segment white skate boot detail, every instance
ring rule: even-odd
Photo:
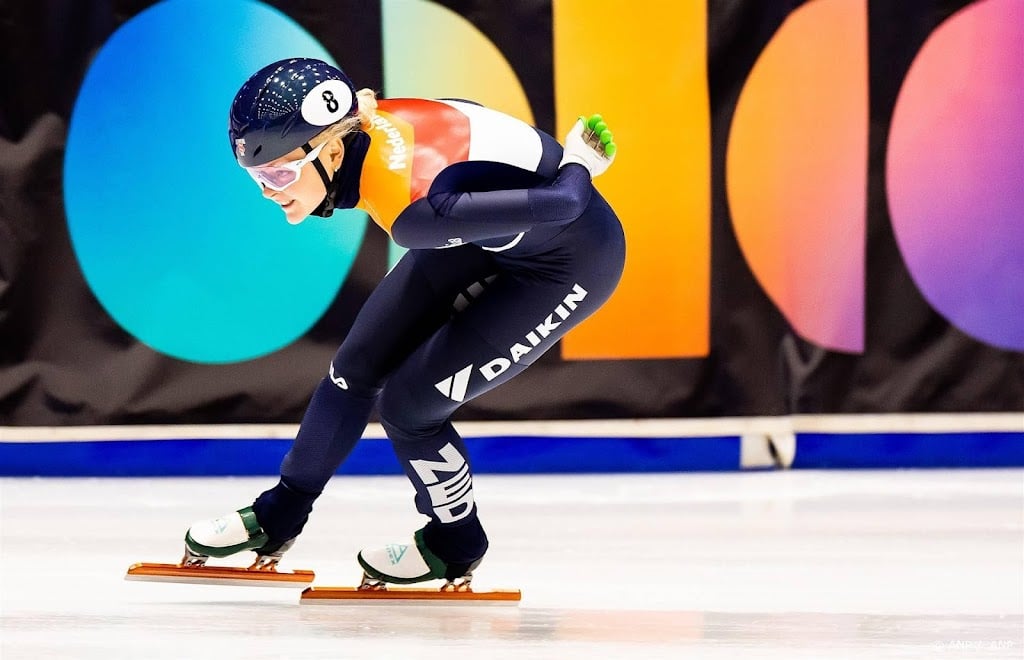
[[[241,517],[236,511],[220,518],[195,522],[189,529],[190,536],[197,543],[205,546],[221,548],[247,542],[249,536]]]
[[[430,569],[413,542],[409,544],[390,544],[382,548],[364,550],[360,553],[360,557],[373,568],[379,572],[397,580],[411,580],[422,579],[430,573]]]
[[[268,542],[268,537],[259,524],[250,506],[215,519],[195,522],[187,531],[185,539],[187,552],[197,556],[225,557],[241,551],[260,548]]]
[[[444,578],[448,566],[424,546],[422,531],[417,531],[410,543],[389,544],[379,548],[365,549],[359,552],[357,559],[370,580],[388,583],[406,584]]]

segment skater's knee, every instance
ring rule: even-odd
[[[381,392],[380,379],[355,362],[341,359],[337,356],[329,364],[327,373],[322,382],[322,386],[329,386],[332,391],[344,393],[360,397],[375,397]]]
[[[328,367],[328,378],[338,388],[359,394],[378,393],[386,380],[389,369],[386,357],[381,355],[379,349],[362,341],[353,341],[349,338],[341,344]]]
[[[414,441],[421,438],[434,436],[447,420],[450,412],[442,407],[419,398],[412,394],[409,388],[402,387],[397,383],[389,382],[378,398],[378,413],[382,424],[392,440],[401,441]]]

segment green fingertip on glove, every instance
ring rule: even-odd
[[[617,147],[613,140],[613,135],[604,121],[602,115],[598,114],[594,114],[587,118],[580,115],[579,120],[584,123],[585,127],[597,136],[604,150],[605,155],[610,158],[616,153]]]

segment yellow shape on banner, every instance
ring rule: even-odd
[[[619,148],[614,166],[595,183],[624,222],[627,240],[627,262],[620,286],[607,305],[564,338],[562,354],[565,359],[666,358],[705,356],[709,347],[710,261],[710,117],[706,67],[706,2],[649,3],[639,12],[635,4],[609,1],[557,0],[553,4],[557,137],[562,138],[580,114],[603,113]]]
[[[516,117],[528,123],[534,123],[533,114],[518,76],[495,44],[466,19],[449,9],[427,0],[383,0],[382,9],[385,95],[389,97],[460,98],[478,102]]]

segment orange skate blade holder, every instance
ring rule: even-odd
[[[385,588],[331,587],[308,587],[301,593],[300,602],[304,604],[362,604],[379,603],[402,604],[429,604],[442,603],[446,604],[507,605],[517,606],[521,600],[521,591],[502,589],[478,591],[467,589],[439,589],[400,587],[389,586]]]
[[[126,580],[245,586],[274,587],[308,587],[314,580],[315,572],[307,570],[296,570],[292,572],[281,572],[267,569],[231,567],[201,566],[184,566],[176,564],[146,563],[136,563],[129,567],[125,576]]]

